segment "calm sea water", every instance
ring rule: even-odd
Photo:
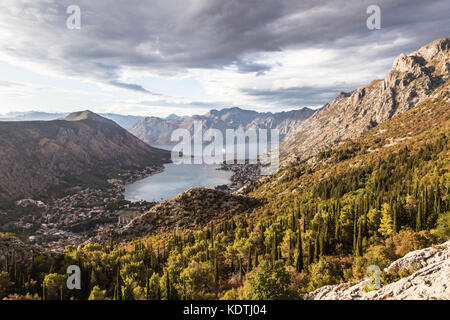
[[[213,187],[230,183],[230,179],[232,175],[231,171],[216,170],[217,165],[171,164],[164,164],[165,168],[163,172],[151,176],[126,186],[124,195],[126,200],[133,201],[145,200],[150,202],[166,200],[194,187]]]
[[[145,200],[150,202],[166,200],[194,187],[207,187],[212,188],[219,185],[229,184],[233,173],[230,171],[217,170],[218,165],[194,164],[176,164],[173,163],[164,165],[164,171],[126,186],[124,196],[127,201],[136,201]],[[173,146],[167,145],[155,145],[155,147],[168,150],[172,150]]]

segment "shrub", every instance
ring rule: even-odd
[[[278,260],[271,265],[270,261],[264,260],[259,266],[248,275],[248,280],[243,296],[244,299],[253,300],[274,300],[287,299],[292,297],[292,293],[289,289],[290,279],[290,275],[286,270],[282,261]]]
[[[311,281],[309,285],[309,292],[325,285],[336,284],[340,275],[339,270],[337,270],[336,266],[329,261],[325,258],[321,258],[319,261],[311,266]]]
[[[450,239],[450,211],[445,212],[447,213],[442,213],[439,217],[437,221],[437,225],[435,230],[433,231],[433,235],[435,235],[438,241],[443,242],[445,242]]]

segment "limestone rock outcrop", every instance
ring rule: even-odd
[[[287,135],[281,147],[281,154],[287,163],[298,158],[303,159],[354,138],[373,127],[386,120],[409,109],[428,98],[435,90],[450,78],[450,38],[442,38],[428,44],[416,51],[408,55],[402,54],[394,61],[392,68],[387,74],[384,79],[371,81],[368,85],[361,87],[350,93],[342,93],[301,124]]]
[[[347,283],[336,285],[331,285],[322,287],[304,296],[305,300],[383,300],[387,299],[404,300],[445,300],[450,299],[450,241],[448,241],[440,246],[413,251],[407,254],[403,257],[393,262],[385,271],[388,272],[408,271],[415,270],[411,275],[389,284],[381,287],[380,289],[366,292],[364,289],[367,285],[368,279],[357,283]]]

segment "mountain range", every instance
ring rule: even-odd
[[[278,129],[281,140],[290,132],[304,121],[314,114],[314,110],[307,108],[297,110],[274,113],[269,112],[263,113],[250,110],[246,110],[236,107],[219,110],[212,110],[203,115],[195,115],[190,117],[163,119],[156,117],[148,117],[141,120],[129,131],[145,142],[151,145],[167,145],[177,143],[171,140],[171,135],[173,131],[180,128],[189,130],[193,134],[195,121],[202,121],[204,131],[211,129],[217,129],[224,133],[226,129],[231,129],[235,130],[241,128],[246,130],[251,129]]]

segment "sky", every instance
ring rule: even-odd
[[[247,109],[276,112],[306,107],[319,108],[342,91],[350,91],[375,79],[384,78],[395,58],[402,53],[409,53],[436,39],[450,35],[450,0],[377,0],[147,0],[0,0],[0,114],[25,111],[68,112],[88,109],[97,112],[109,112],[134,115],[155,116],[204,114],[209,110],[235,106]],[[368,29],[366,21],[373,15],[366,10],[371,4],[380,7],[380,29]],[[68,28],[67,21],[73,23],[72,11],[66,11],[72,5],[80,7],[80,29]]]

